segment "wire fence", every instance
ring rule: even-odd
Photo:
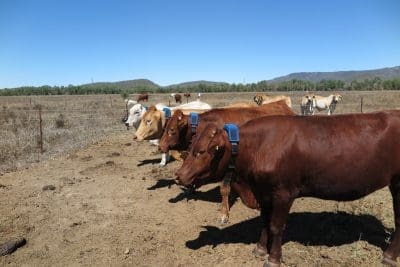
[[[95,110],[87,109],[69,109],[52,107],[40,108],[33,109],[15,108],[3,108],[0,112],[0,171],[12,170],[27,164],[50,158],[87,145],[113,132],[118,132],[126,130],[121,120],[126,113],[125,108],[107,108]]]
[[[126,130],[121,120],[126,114],[126,105],[120,95],[100,95],[78,96],[22,96],[0,97],[0,171],[14,169],[29,163],[43,160],[87,145],[109,134]],[[396,109],[400,107],[400,91],[353,91],[349,92],[342,92],[343,100],[336,107],[335,113],[367,112],[388,109]],[[206,93],[201,95],[201,101],[208,103],[215,107],[219,107],[233,103],[242,102],[253,102],[254,92]],[[170,94],[151,94],[145,105],[150,105],[158,103],[164,103],[168,104],[171,99]],[[301,98],[305,92],[284,92],[292,98],[293,110],[299,113]],[[283,94],[283,92],[267,92],[271,95]],[[320,95],[327,95],[327,92],[314,92]],[[129,99],[136,99],[137,95],[131,95]],[[178,105],[172,101],[172,105]]]

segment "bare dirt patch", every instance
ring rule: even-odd
[[[45,266],[84,265],[183,266],[261,266],[264,262],[253,257],[251,251],[258,239],[260,224],[257,211],[244,207],[240,201],[236,201],[232,209],[230,223],[222,227],[216,222],[220,198],[218,184],[207,185],[188,198],[182,197],[183,190],[172,182],[173,175],[180,163],[175,161],[163,168],[158,167],[159,157],[156,148],[146,143],[131,142],[132,132],[124,132],[69,155],[43,162],[29,168],[5,174],[0,179],[0,201],[2,205],[0,220],[0,244],[21,235],[26,238],[27,244],[10,255],[0,257],[0,265],[19,266],[24,264]],[[345,203],[308,199],[300,199],[296,201],[291,213],[285,234],[283,249],[285,266],[371,266],[379,264],[382,250],[386,245],[393,227],[393,220],[391,200],[387,189],[383,189],[361,200]],[[45,185],[55,185],[55,190],[41,190]],[[118,150],[119,156],[109,157]]]
[[[237,199],[233,205],[229,224],[221,227],[217,222],[220,197],[218,183],[205,186],[186,199],[184,191],[173,182],[174,173],[181,163],[176,160],[163,168],[159,167],[160,156],[156,148],[145,142],[139,144],[132,140],[132,132],[117,130],[113,135],[78,150],[10,172],[0,174],[0,245],[19,236],[26,238],[27,244],[10,255],[0,257],[0,266],[15,266],[28,265],[39,266],[92,265],[135,266],[262,266],[263,261],[255,258],[251,252],[258,239],[260,229],[259,212],[247,208]],[[344,203],[306,198],[296,200],[290,214],[283,241],[283,266],[380,266],[382,250],[386,247],[394,227],[391,197],[386,187],[360,200]],[[342,106],[338,105],[338,113],[357,111],[359,95],[349,93]],[[250,99],[249,95],[229,95],[225,102],[236,102]],[[366,100],[366,109],[384,109],[383,105],[376,107]],[[394,100],[387,100],[391,108],[395,107]],[[55,186],[53,190],[42,190],[49,185]],[[218,99],[213,96],[204,95],[213,99]]]

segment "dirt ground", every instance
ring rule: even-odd
[[[112,134],[90,145],[62,155],[9,172],[0,172],[0,244],[17,237],[26,237],[27,244],[10,255],[0,257],[0,266],[215,266],[262,266],[263,261],[254,257],[251,252],[257,242],[260,231],[259,212],[245,207],[239,199],[234,199],[229,223],[221,227],[217,222],[220,197],[218,184],[211,184],[203,187],[186,199],[181,188],[173,183],[174,174],[181,162],[172,162],[163,168],[159,167],[160,156],[155,147],[146,142],[140,144],[132,140],[133,130],[127,131],[119,124]],[[291,210],[283,241],[283,266],[380,266],[382,251],[387,245],[394,226],[391,198],[388,189],[384,188],[360,200],[343,203],[307,198],[296,200]],[[400,92],[346,92],[344,100],[337,108],[337,113],[358,112],[362,102],[364,112],[398,107]],[[252,99],[252,93],[244,94],[204,94],[201,99],[216,106]],[[297,111],[302,92],[291,93]],[[169,100],[164,95],[152,96],[155,102]],[[43,190],[48,185],[54,185],[56,190]]]
[[[160,156],[156,148],[148,143],[138,143],[132,140],[132,131],[125,131],[110,137],[75,152],[33,165],[21,170],[0,175],[0,244],[19,236],[27,238],[27,244],[10,255],[0,257],[0,266],[94,266],[262,266],[263,261],[254,257],[251,252],[258,239],[260,228],[257,211],[246,208],[238,198],[233,205],[229,224],[221,227],[217,222],[220,197],[218,184],[211,184],[201,188],[188,199],[184,197],[182,189],[173,182],[174,173],[181,163],[176,161],[161,169],[158,165]],[[310,199],[298,199],[293,206],[284,238],[283,253],[283,266],[379,266],[382,252],[393,229],[393,220],[391,199],[387,189],[383,189],[361,200],[343,203]],[[54,185],[56,190],[43,190],[46,185]]]

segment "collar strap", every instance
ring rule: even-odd
[[[225,123],[224,129],[227,133],[228,135],[228,139],[232,146],[232,155],[236,155],[238,152],[238,143],[240,138],[239,137],[239,127],[235,124],[231,123],[227,123],[226,125]]]
[[[198,126],[199,120],[199,114],[195,112],[190,112],[189,118],[189,122],[191,126],[192,132],[193,133],[195,133]]]
[[[171,117],[171,109],[167,108],[169,107],[164,107],[163,110],[164,114],[165,112],[165,117],[166,119],[170,119]]]

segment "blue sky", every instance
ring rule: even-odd
[[[223,81],[233,83],[243,83],[256,82],[295,72],[314,71],[361,70],[395,66],[400,65],[400,0],[334,0],[276,1],[180,0],[105,1],[99,0],[0,0],[0,88],[30,85],[75,85],[103,81],[114,81],[147,78],[163,86],[187,81],[200,80]]]

